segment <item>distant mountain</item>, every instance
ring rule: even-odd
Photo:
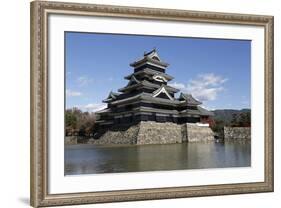
[[[226,124],[230,124],[231,120],[232,120],[233,114],[237,114],[238,115],[245,112],[251,112],[251,110],[249,109],[233,110],[235,109],[217,109],[219,110],[215,110],[211,111],[214,113],[214,119],[217,120],[221,120],[225,122]]]

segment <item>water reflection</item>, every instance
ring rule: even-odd
[[[239,167],[250,166],[251,156],[251,147],[250,143],[245,143],[233,142],[231,143],[191,143],[177,144],[155,145],[150,145],[136,146],[132,145],[128,146],[99,147],[92,145],[82,145],[66,146],[65,151],[65,175],[83,174],[104,173],[131,172],[165,170],[197,169],[210,168]]]

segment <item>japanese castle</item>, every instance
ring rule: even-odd
[[[212,114],[213,113],[200,106],[202,103],[194,98],[191,94],[180,93],[178,97],[174,96],[180,90],[167,84],[174,78],[165,72],[169,64],[163,61],[159,56],[155,48],[151,52],[145,53],[142,58],[130,64],[134,72],[124,77],[129,82],[125,87],[118,89],[118,93],[111,91],[108,96],[103,102],[107,103],[107,108],[97,112],[96,111],[97,117],[96,123],[100,129],[107,129],[113,126],[126,125],[133,125],[143,121],[150,121],[160,123],[170,122],[175,124],[194,123],[205,123]]]

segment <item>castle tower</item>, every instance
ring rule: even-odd
[[[124,77],[128,80],[128,84],[124,87],[119,89],[118,93],[110,92],[107,98],[103,102],[107,103],[107,108],[96,113],[97,115],[97,120],[96,122],[100,128],[106,129],[115,125],[132,125],[142,121],[169,122],[180,124],[185,123],[196,123],[206,119],[213,114],[198,105],[203,104],[197,100],[190,94],[181,93],[177,99],[175,95],[179,90],[167,84],[174,78],[165,72],[169,64],[162,60],[154,48],[151,52],[145,53],[142,58],[130,64],[134,72]]]

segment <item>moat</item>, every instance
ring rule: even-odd
[[[218,143],[214,142],[204,143],[191,143],[155,145],[137,145],[115,146],[98,146],[86,144],[70,145],[65,145],[65,175],[87,174],[110,173],[135,172],[150,171],[173,170],[195,169],[216,168],[239,167],[246,167],[251,166],[251,146],[250,142],[232,142]]]

